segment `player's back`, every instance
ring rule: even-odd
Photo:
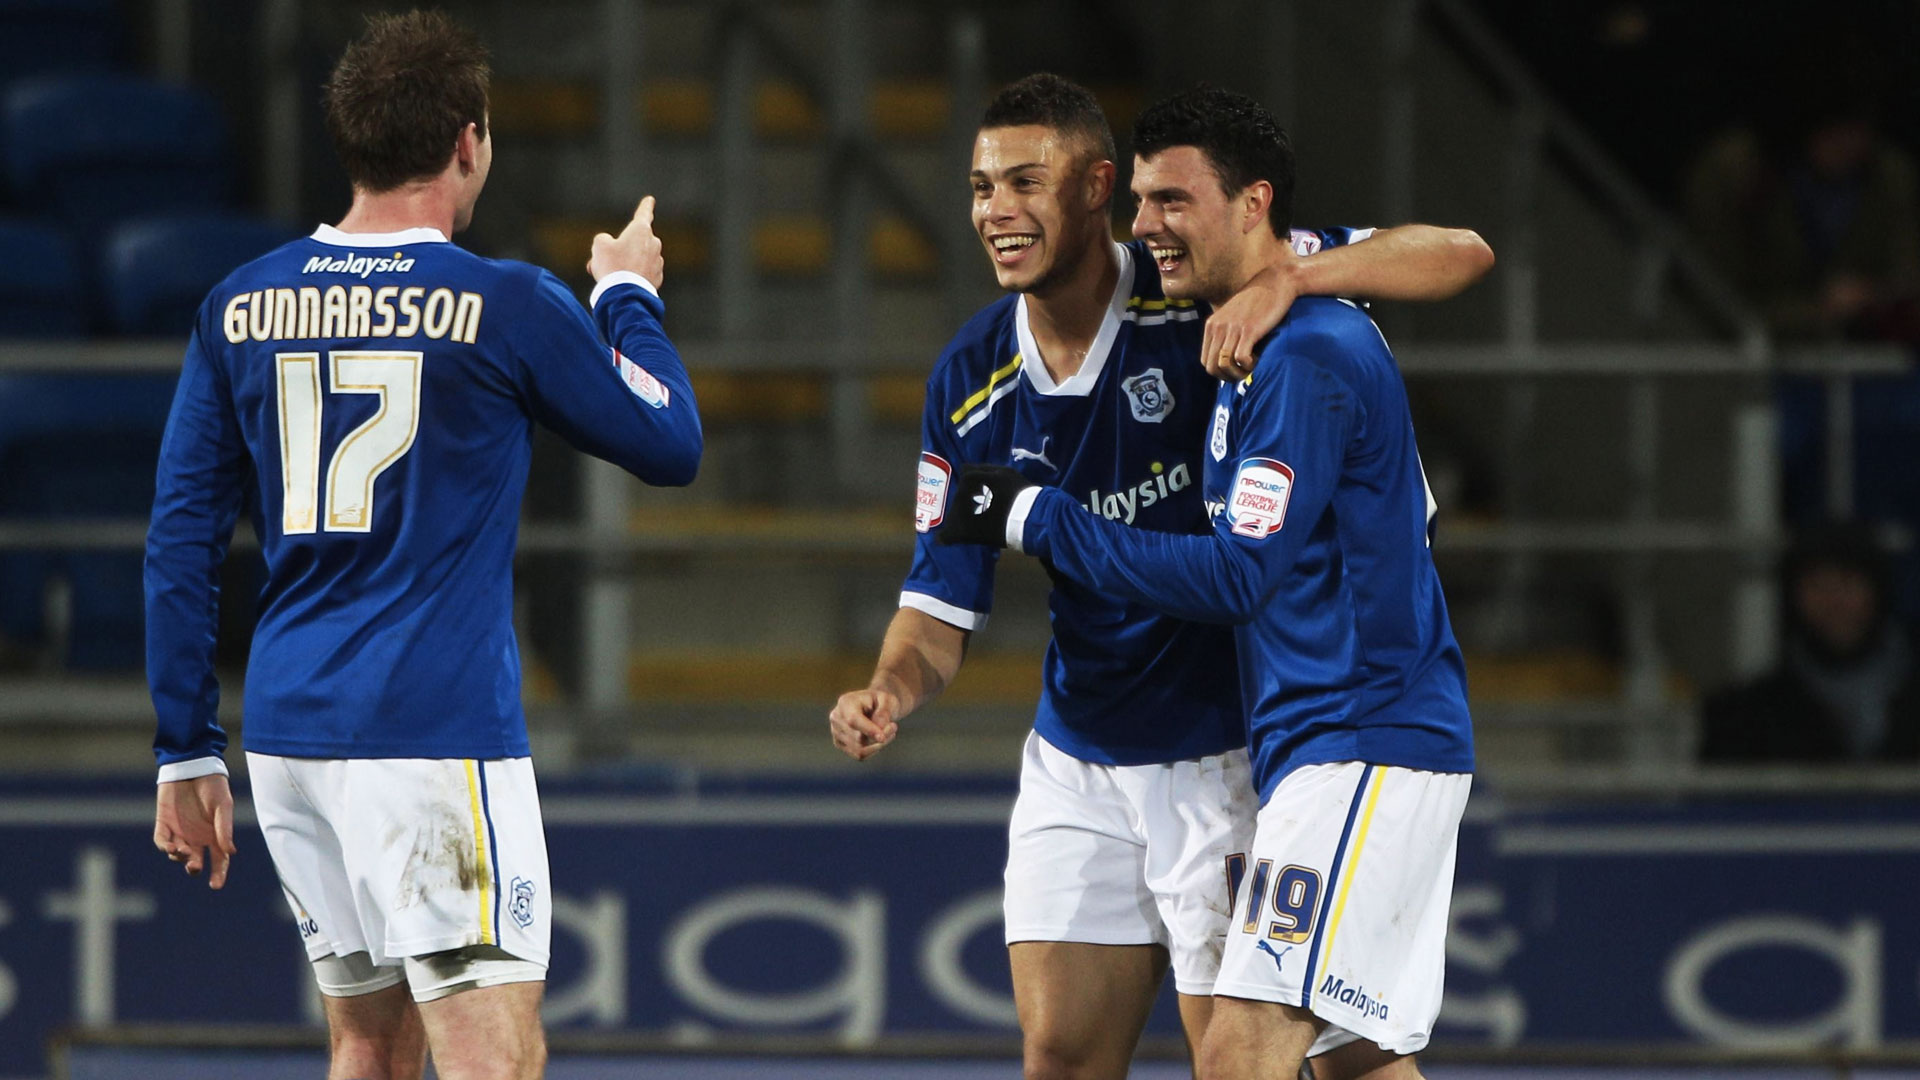
[[[1343,301],[1310,297],[1301,299],[1267,344],[1245,397],[1298,393],[1312,398],[1303,404],[1323,416],[1348,415],[1333,422],[1346,437],[1324,464],[1295,461],[1288,468],[1335,468],[1339,472],[1327,509],[1317,521],[1285,524],[1311,530],[1277,592],[1241,636],[1242,673],[1263,796],[1292,766],[1354,759],[1442,771],[1471,771],[1472,752],[1463,667],[1428,544],[1432,505],[1419,459],[1404,383],[1380,332],[1364,312]],[[1262,480],[1241,442],[1233,489]]]
[[[528,265],[480,259],[425,229],[385,235],[350,235],[325,227],[240,269],[211,294],[200,316],[168,441],[183,440],[178,460],[163,463],[155,533],[178,531],[168,507],[190,503],[195,485],[187,439],[221,445],[217,402],[230,402],[228,446],[249,458],[253,476],[243,484],[269,567],[246,683],[247,748],[287,756],[498,758],[527,754],[517,646],[511,624],[511,565],[535,419],[654,482],[685,483],[699,454],[698,418],[687,419],[660,426],[678,385],[682,415],[692,408],[676,358],[660,380],[606,350],[585,310],[551,275]]]

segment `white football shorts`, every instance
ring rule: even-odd
[[[1459,826],[1472,782],[1471,774],[1429,772],[1355,762],[1304,766],[1285,777],[1259,813],[1250,858],[1240,872],[1233,922],[1215,994],[1303,1007],[1329,1023],[1308,1056],[1363,1038],[1392,1053],[1411,1054],[1425,1048],[1441,1004],[1445,950]]]
[[[1004,905],[1006,942],[1075,942],[1115,945],[1159,944],[1168,948],[1177,991],[1184,995],[1213,994],[1231,911],[1228,859],[1248,851],[1256,802],[1245,749],[1160,765],[1112,766],[1076,759],[1031,733],[1025,745],[1019,794],[1011,818]]]
[[[468,986],[542,979],[550,956],[551,898],[547,854],[531,759],[306,759],[247,754],[255,809],[268,849],[323,990],[342,997],[408,981],[422,1000],[466,987],[454,984],[469,973]],[[459,956],[462,973],[442,971],[452,949],[490,958],[475,968]],[[332,958],[355,957],[350,985]]]

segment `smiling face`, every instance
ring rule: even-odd
[[[1138,205],[1132,234],[1147,243],[1160,273],[1163,290],[1169,298],[1198,300],[1218,304],[1231,297],[1247,279],[1245,241],[1251,205],[1246,194],[1228,196],[1216,171],[1200,149],[1190,146],[1172,146],[1149,157],[1136,157],[1131,189]],[[1257,223],[1266,228],[1263,209]]]
[[[1089,160],[1091,154],[1070,135],[1041,124],[981,129],[975,141],[971,175],[973,224],[993,264],[1000,287],[1011,292],[1044,293],[1050,285],[1069,277],[1107,231],[1106,209],[1114,170],[1110,162]]]

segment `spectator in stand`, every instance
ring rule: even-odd
[[[1855,338],[1920,342],[1920,187],[1912,154],[1888,140],[1880,126],[1874,80],[1856,64],[1805,57],[1780,68],[1783,84],[1770,114],[1783,120],[1774,133],[1752,125],[1735,128],[1711,142],[1695,162],[1685,183],[1686,210],[1694,232],[1731,278],[1762,306],[1774,332],[1790,338]]]
[[[1890,612],[1887,565],[1870,532],[1855,526],[1831,526],[1806,536],[1787,556],[1782,572],[1787,627],[1780,666],[1753,682],[1711,693],[1703,705],[1701,759],[1707,763],[1762,762],[1912,761],[1920,758],[1920,670],[1910,638]]]

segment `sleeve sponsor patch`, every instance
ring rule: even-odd
[[[662,383],[643,368],[627,358],[615,348],[612,353],[619,375],[631,391],[645,403],[656,409],[665,408],[670,405],[671,392],[669,387]]]
[[[1263,539],[1281,530],[1294,479],[1293,470],[1282,462],[1268,458],[1249,458],[1242,461],[1235,477],[1228,500],[1227,510],[1232,534]]]
[[[919,464],[916,497],[915,528],[918,533],[926,533],[940,526],[943,522],[952,473],[950,463],[932,452],[922,452]]]
[[[1317,233],[1302,229],[1292,229],[1290,236],[1290,241],[1296,255],[1303,257],[1315,254],[1322,249],[1322,239]]]

